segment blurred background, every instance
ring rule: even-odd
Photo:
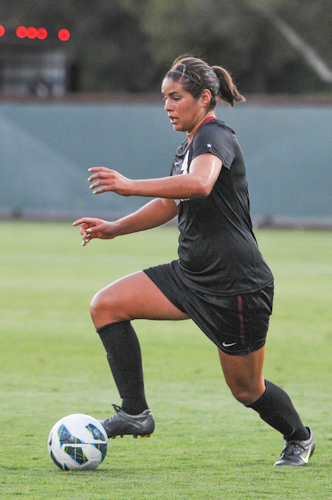
[[[0,217],[67,218],[88,211],[92,214],[116,216],[141,206],[142,200],[122,199],[114,194],[94,200],[86,186],[87,168],[100,164],[118,169],[128,176],[141,177],[168,175],[174,149],[183,139],[173,132],[163,111],[160,90],[162,78],[175,58],[185,53],[201,57],[211,64],[224,66],[232,74],[239,89],[247,98],[247,103],[232,110],[222,106],[216,114],[235,129],[246,157],[254,218],[261,224],[316,224],[329,226],[332,219],[331,192],[332,130],[332,0],[130,0],[60,0],[56,2],[3,0],[0,9],[0,170],[2,181],[0,189]]]

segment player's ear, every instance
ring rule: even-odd
[[[212,95],[210,90],[208,89],[204,89],[201,96],[201,100],[204,107],[209,107],[211,101]]]

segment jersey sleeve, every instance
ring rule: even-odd
[[[197,132],[193,140],[192,159],[203,154],[210,153],[219,158],[223,162],[223,167],[230,168],[235,157],[235,147],[234,149],[235,136],[234,132],[230,129],[223,126],[217,123],[210,123],[201,127]]]

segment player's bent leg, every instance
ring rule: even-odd
[[[259,413],[261,419],[283,434],[285,441],[285,447],[279,459],[274,465],[279,466],[302,466],[307,464],[314,452],[315,446],[315,438],[310,428],[304,426],[288,395],[283,389],[268,381],[263,379],[262,373],[264,357],[264,347],[259,350],[244,356],[231,356],[219,351],[220,358],[226,381],[237,400]]]
[[[189,318],[171,304],[144,272],[139,272],[121,279],[102,290],[93,298],[91,305],[91,315],[106,351],[109,364],[122,401],[122,407],[113,404],[116,414],[102,422],[109,437],[113,439],[117,436],[130,435],[137,437],[150,437],[155,427],[155,420],[153,414],[146,401],[145,395],[141,351],[137,336],[129,320],[136,319],[159,319],[179,320]]]
[[[134,319],[169,320],[180,320],[189,319],[189,317],[174,306],[142,270],[120,279],[98,292],[93,299],[91,303],[91,314],[94,324],[97,329],[114,322],[130,321]]]

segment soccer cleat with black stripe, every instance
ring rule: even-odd
[[[112,416],[112,417],[101,422],[107,433],[108,437],[114,439],[118,436],[122,437],[125,435],[133,435],[134,438],[141,437],[139,438],[150,437],[155,428],[155,421],[153,413],[150,409],[145,409],[142,413],[135,415],[131,415],[122,410],[119,406],[113,404],[116,414]]]
[[[273,466],[305,466],[314,453],[316,442],[315,438],[310,428],[307,427],[310,433],[308,440],[300,441],[285,441],[285,447],[283,451],[280,456],[279,460]]]

